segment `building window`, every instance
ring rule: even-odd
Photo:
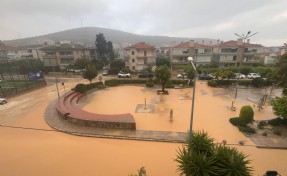
[[[144,56],[148,55],[147,54],[147,51],[144,51]]]
[[[132,59],[133,64],[135,61],[135,59]]]
[[[133,50],[132,53],[133,56],[135,54]]]
[[[132,66],[132,70],[135,70],[135,66]]]

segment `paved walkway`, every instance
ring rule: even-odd
[[[56,111],[56,100],[48,106],[45,112],[45,120],[51,127],[55,129],[66,133],[75,135],[92,137],[105,138],[121,139],[134,140],[151,141],[162,142],[183,143],[186,141],[187,133],[185,132],[179,132],[157,131],[135,130],[125,130],[111,129],[99,128],[84,126],[77,125],[66,121],[64,119],[60,118]]]

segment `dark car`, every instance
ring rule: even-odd
[[[203,73],[199,75],[199,79],[202,80],[210,80],[214,78],[211,74],[210,74]]]
[[[139,78],[150,78],[154,77],[154,74],[148,71],[144,71],[140,73],[139,74]]]

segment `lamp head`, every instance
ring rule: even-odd
[[[188,57],[187,60],[192,62],[193,61],[193,57]]]

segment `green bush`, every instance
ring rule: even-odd
[[[251,85],[251,80],[239,80],[238,83],[238,85],[247,86]]]
[[[286,95],[287,95],[287,88],[284,88],[283,90],[283,94]]]
[[[95,82],[97,83],[86,84],[86,90],[89,90],[97,88],[103,88],[104,87],[103,82]]]
[[[246,123],[243,121],[241,121],[243,120],[238,117],[232,117],[234,118],[230,118],[229,121],[232,125],[237,126],[246,126]]]
[[[243,106],[240,111],[239,118],[244,122],[247,124],[252,122],[254,117],[254,112],[251,106]]]
[[[80,83],[76,85],[75,90],[76,92],[85,93],[87,89],[86,90],[86,85],[81,83]]]
[[[240,126],[238,127],[241,132],[253,134],[256,133],[255,129],[252,128],[248,126]]]
[[[261,87],[265,85],[265,82],[263,78],[259,77],[255,78],[254,78],[251,83],[253,85],[251,86],[257,87]]]
[[[209,80],[208,82],[208,86],[212,87],[216,87],[217,86],[217,82],[214,80]]]
[[[154,81],[151,79],[149,79],[146,83],[146,87],[154,87]]]
[[[266,121],[260,121],[258,124],[258,128],[261,129],[265,128],[264,127],[265,125],[266,127],[267,123]]]
[[[277,118],[269,120],[268,119],[268,124],[272,125],[273,126],[278,126],[284,123],[284,120],[278,117]]]

